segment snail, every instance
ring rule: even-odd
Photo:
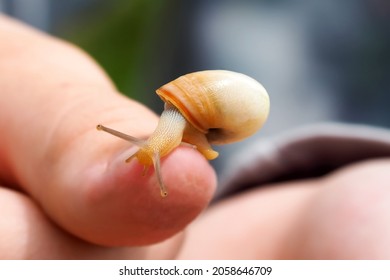
[[[155,91],[165,103],[157,128],[147,140],[139,139],[99,124],[96,129],[104,131],[128,141],[140,148],[125,161],[128,162],[135,158],[144,166],[144,172],[153,164],[160,188],[161,196],[164,197],[168,195],[167,189],[162,179],[160,167],[160,158],[164,157],[181,144],[189,145],[197,149],[206,159],[211,160],[217,158],[219,153],[212,149],[211,144],[225,144],[239,141],[250,136],[260,129],[268,117],[269,109],[269,97],[263,86],[255,80],[243,74],[224,70],[205,70],[184,75],[162,86]]]

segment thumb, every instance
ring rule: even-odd
[[[168,188],[169,194],[165,199],[161,197],[157,179],[153,170],[142,176],[143,168],[135,159],[128,163],[124,161],[138,148],[130,146],[127,142],[95,130],[95,123],[103,123],[122,131],[130,131],[134,135],[141,138],[149,135],[157,124],[157,119],[146,108],[115,94],[101,98],[91,94],[95,100],[88,103],[88,109],[83,113],[90,121],[84,123],[77,135],[69,137],[62,132],[72,131],[79,119],[76,112],[64,122],[61,129],[53,140],[65,143],[55,149],[60,150],[58,163],[51,165],[51,186],[40,191],[38,196],[44,206],[59,223],[78,236],[96,243],[108,245],[138,245],[152,243],[166,238],[184,229],[207,205],[211,198],[215,185],[215,176],[213,170],[199,153],[190,148],[179,148],[162,160],[161,171],[164,181]],[[109,103],[111,108],[106,108]],[[70,140],[63,142],[65,138]]]
[[[157,180],[152,171],[142,177],[142,166],[135,160],[125,164],[125,159],[133,153],[134,147],[122,140],[96,130],[96,124],[101,123],[140,138],[149,136],[157,124],[158,118],[145,107],[117,93],[108,78],[90,58],[75,48],[2,18],[7,27],[0,31],[0,39],[8,31],[7,44],[0,52],[0,120],[10,120],[0,123],[0,130],[8,132],[3,135],[3,147],[0,151],[1,180],[17,186],[32,196],[52,220],[69,232],[87,241],[103,245],[145,245],[163,240],[181,231],[208,205],[216,185],[215,173],[205,159],[191,148],[179,147],[161,161],[162,178],[169,189],[169,197],[161,198]]]

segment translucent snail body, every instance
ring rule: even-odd
[[[147,140],[141,140],[101,125],[96,126],[98,130],[102,130],[128,141],[139,147],[138,151],[129,157],[126,161],[136,158],[146,168],[153,164],[160,186],[161,193],[163,197],[167,196],[167,189],[162,179],[160,167],[160,158],[167,155],[182,143],[187,143],[195,148],[209,160],[217,158],[219,154],[211,148],[211,144],[224,144],[236,142],[248,137],[260,129],[266,120],[269,112],[269,97],[263,86],[255,80],[243,74],[222,70],[209,70],[192,73],[182,76],[158,89],[156,92],[165,103],[165,107],[156,129]]]

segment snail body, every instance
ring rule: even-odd
[[[193,146],[209,160],[217,158],[219,153],[212,149],[211,144],[219,145],[236,142],[248,137],[260,129],[266,120],[269,112],[269,97],[263,86],[255,80],[243,74],[224,70],[208,70],[188,74],[180,77],[160,87],[156,92],[165,103],[164,109],[157,127],[148,140],[141,140],[101,125],[96,126],[100,129],[128,141],[139,147],[138,151],[127,159],[127,162],[136,157],[140,163],[146,167],[153,165],[160,185],[161,195],[166,197],[167,191],[162,179],[160,169],[160,158],[167,155],[182,143],[187,143]]]

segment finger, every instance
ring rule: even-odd
[[[312,180],[283,183],[254,189],[226,199],[209,208],[207,212],[189,226],[185,242],[178,256],[179,259],[274,259],[285,258],[286,250],[293,242],[291,235],[294,231],[296,222],[302,213],[307,210],[309,202],[318,191],[317,181]]]
[[[296,223],[295,231],[289,237],[293,241],[286,251],[288,258],[313,259],[390,259],[390,226],[389,222],[390,204],[389,173],[390,163],[389,159],[374,159],[352,164],[326,176],[323,181],[323,187],[312,200],[310,204],[310,211],[306,211]]]
[[[143,253],[140,249],[120,248],[107,248],[87,243],[63,231],[51,221],[42,213],[40,208],[28,197],[22,193],[0,187],[0,211],[3,216],[0,220],[0,259],[96,259],[142,258]]]
[[[31,198],[19,192],[7,189],[0,186],[0,211],[3,215],[0,221],[0,259],[162,259],[173,258],[176,254],[182,241],[182,237],[173,238],[161,244],[152,246],[150,248],[142,247],[116,247],[112,248],[100,246],[85,242],[62,230],[47,217]]]
[[[102,123],[122,131],[129,132],[136,137],[144,137],[150,134],[158,122],[156,116],[143,106],[118,94],[102,71],[86,56],[73,48],[40,34],[34,34],[20,26],[11,25],[10,29],[16,29],[20,36],[7,41],[14,48],[24,43],[19,41],[27,36],[32,48],[19,48],[12,59],[0,60],[0,73],[6,73],[0,77],[0,119],[8,121],[0,123],[0,130],[6,132],[0,158],[2,168],[7,171],[7,181],[21,186],[35,198],[54,221],[72,233],[88,241],[105,245],[138,245],[154,243],[165,239],[184,229],[208,204],[216,184],[214,171],[198,153],[188,148],[179,148],[161,162],[163,178],[169,189],[169,197],[164,200],[160,196],[156,179],[152,174],[141,177],[142,167],[135,160],[127,164],[123,161],[131,152],[128,144],[97,131],[96,124]],[[0,52],[1,57],[9,54]]]

